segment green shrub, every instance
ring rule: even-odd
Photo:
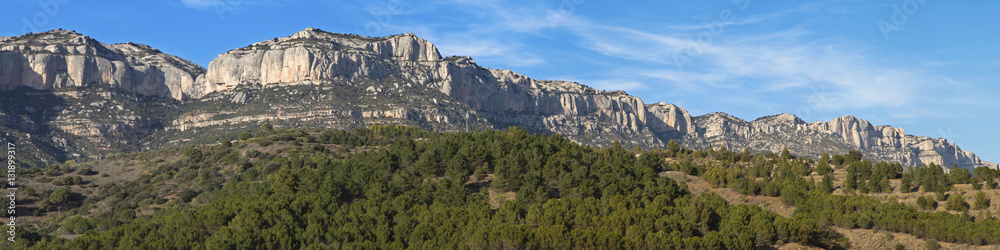
[[[969,206],[968,203],[965,202],[964,197],[960,194],[956,193],[956,194],[951,196],[948,200],[946,204],[946,209],[954,211],[964,211],[968,210]]]
[[[188,147],[190,148],[186,148],[183,152],[183,155],[187,157],[193,161],[194,162],[199,162],[201,161],[203,156],[203,152],[202,151],[198,149],[193,147]]]
[[[984,192],[980,191],[978,191],[975,196],[975,202],[974,200],[975,208],[976,209],[984,209],[989,208],[991,202]]]
[[[89,167],[87,168],[82,168],[76,172],[78,173],[78,174],[87,176],[94,175],[98,174],[98,172],[94,171],[90,168]]]
[[[61,204],[66,202],[70,200],[71,193],[69,190],[65,189],[59,189],[52,191],[53,192],[48,195],[47,201],[50,203],[55,204]]]
[[[35,178],[35,181],[41,183],[49,183],[53,181],[53,179],[47,177],[41,176],[43,177],[39,177]]]
[[[239,133],[237,137],[239,140],[243,140],[244,141],[249,139],[253,137],[252,136],[251,133],[245,131],[240,133]]]
[[[198,192],[194,190],[190,189],[186,189],[178,193],[178,197],[181,201],[185,202],[189,202],[195,197],[198,195]]]
[[[925,246],[927,250],[938,250],[942,248],[940,244],[935,240],[934,239],[930,239],[925,242]]]

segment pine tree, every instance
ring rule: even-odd
[[[927,199],[924,197],[926,196],[919,196],[916,201],[917,206],[922,209],[926,209],[927,207]]]
[[[912,191],[912,174],[906,173],[904,173],[901,179],[900,184],[900,191],[903,193],[908,193]]]
[[[970,173],[967,169],[963,168],[959,168],[956,163],[952,168],[949,173],[952,183],[957,184],[965,184],[969,183],[970,179]]]
[[[680,146],[676,141],[672,140],[671,139],[668,143],[667,149],[668,151],[676,154],[677,153],[681,150]]]
[[[991,202],[984,192],[980,191],[979,190],[976,194],[974,204],[975,202],[975,209],[985,209],[989,207]]]
[[[856,175],[854,168],[848,168],[847,174],[841,186],[846,191],[853,192],[857,187],[858,183]]]
[[[954,211],[966,211],[969,207],[967,203],[965,202],[964,198],[960,193],[956,193],[949,198],[946,204],[946,209]]]
[[[53,204],[60,204],[68,201],[70,196],[70,192],[66,189],[57,189],[48,195],[48,202],[49,202]]]
[[[860,162],[863,157],[863,153],[859,151],[854,150],[850,150],[846,156],[845,157],[845,163],[850,164],[848,163]]]
[[[821,183],[820,184],[820,190],[825,193],[832,193],[833,189],[834,189],[833,184],[833,179],[831,175],[827,174],[828,175],[824,175],[824,176]]]
[[[824,161],[820,161],[816,168],[816,173],[821,175],[825,175],[828,173],[834,172],[831,166],[826,162]]]
[[[783,148],[782,152],[780,154],[780,158],[786,160],[791,159],[793,158],[790,152],[787,148]]]

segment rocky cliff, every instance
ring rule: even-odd
[[[0,89],[9,90],[22,86],[41,91],[51,91],[67,105],[36,107],[46,114],[38,119],[24,119],[26,107],[0,109],[0,125],[25,131],[63,131],[66,135],[48,135],[47,141],[62,142],[78,137],[102,150],[85,150],[82,154],[105,153],[117,147],[146,149],[178,144],[196,138],[208,138],[218,133],[270,123],[281,126],[353,128],[377,122],[403,124],[437,130],[496,129],[517,126],[538,133],[557,133],[577,142],[603,147],[618,139],[626,146],[664,147],[669,140],[676,140],[689,147],[725,146],[738,150],[746,147],[759,151],[778,151],[787,147],[797,154],[816,157],[823,152],[844,153],[850,150],[861,150],[871,159],[895,161],[910,165],[933,163],[945,166],[956,164],[965,167],[993,165],[943,139],[906,135],[902,129],[876,125],[848,115],[831,121],[808,123],[790,114],[763,117],[750,122],[719,112],[693,118],[684,108],[665,103],[646,104],[640,99],[620,91],[601,91],[574,82],[538,80],[507,70],[490,69],[477,65],[472,58],[457,56],[442,58],[433,44],[410,33],[378,38],[332,33],[309,27],[290,36],[263,41],[219,55],[206,69],[144,45],[130,44],[106,45],[74,32],[60,30],[0,39]],[[69,88],[91,83],[107,85],[123,92],[126,106],[114,97],[93,99],[102,90]],[[141,96],[168,97],[185,103],[154,100],[155,105],[139,106]],[[131,134],[131,139],[116,144],[111,142]],[[67,143],[49,143],[51,148],[66,147]]]
[[[0,37],[0,90],[11,90],[21,86],[37,89],[55,89],[72,86],[82,86],[93,83],[108,84],[127,91],[143,95],[167,97],[182,100],[194,85],[196,78],[204,72],[203,68],[186,60],[163,53],[146,45],[132,43],[107,45],[73,31],[61,30],[54,30],[48,32],[24,35],[17,37]]]
[[[382,80],[391,77],[406,79],[409,83],[437,90],[467,105],[476,112],[486,117],[495,127],[520,126],[536,132],[559,133],[581,142],[607,146],[614,139],[633,141],[637,144],[660,146],[665,144],[661,135],[693,131],[690,116],[681,108],[667,104],[656,104],[648,107],[640,99],[618,91],[600,91],[573,82],[536,80],[507,70],[498,70],[479,67],[470,57],[456,57],[442,58],[433,44],[412,34],[406,34],[377,38],[331,33],[309,28],[289,36],[256,43],[247,47],[227,52],[211,62],[205,75],[198,78],[193,97],[234,88],[240,85],[263,85],[325,81],[343,81],[350,82],[360,79]]]
[[[920,165],[932,163],[949,167],[954,164],[967,168],[982,166],[997,168],[997,164],[984,161],[971,152],[963,150],[953,143],[949,143],[946,139],[906,135],[903,129],[889,126],[875,126],[868,121],[851,116],[838,117],[833,120],[807,123],[792,114],[784,114],[760,118],[750,122],[722,113],[714,113],[694,118],[697,128],[697,133],[685,136],[685,144],[692,147],[721,146],[738,149],[746,147],[776,152],[787,147],[796,154],[817,157],[824,152],[844,153],[849,150],[863,151],[868,158],[902,163],[906,165]]]

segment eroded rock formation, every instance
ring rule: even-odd
[[[292,126],[355,127],[375,122],[403,123],[437,129],[458,130],[467,121],[494,129],[518,126],[540,133],[558,133],[572,140],[591,145],[606,146],[617,140],[628,146],[664,147],[672,138],[689,147],[726,146],[736,151],[746,147],[756,150],[777,152],[786,147],[799,155],[816,156],[823,152],[843,153],[849,150],[861,150],[871,159],[895,161],[910,165],[933,163],[945,166],[995,166],[945,140],[904,134],[904,129],[875,125],[849,115],[828,121],[808,123],[790,114],[763,117],[749,122],[720,112],[693,118],[684,108],[666,103],[646,104],[640,99],[620,91],[601,91],[574,82],[538,80],[510,71],[480,67],[471,57],[455,56],[443,58],[433,44],[412,34],[403,34],[377,38],[334,33],[308,28],[290,36],[263,41],[220,55],[205,69],[188,61],[161,52],[148,46],[133,43],[107,45],[71,31],[58,30],[16,37],[0,37],[0,90],[10,90],[22,86],[40,90],[51,90],[94,83],[110,85],[131,94],[166,97],[187,102],[178,107],[178,113],[161,117],[152,117],[121,105],[107,106],[102,103],[115,103],[113,97],[87,108],[70,108],[94,113],[93,117],[110,117],[118,123],[94,125],[97,118],[70,114],[63,110],[55,110],[40,122],[31,122],[0,112],[0,125],[33,128],[52,127],[109,147],[109,132],[119,136],[133,130],[145,133],[158,129],[177,137],[200,128],[220,129],[252,126],[260,123],[285,121]],[[119,119],[105,114],[114,110],[121,114]],[[291,86],[307,86],[313,87],[297,89]],[[125,141],[134,145],[141,141]]]

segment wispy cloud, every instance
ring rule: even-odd
[[[502,61],[506,64],[516,66],[530,66],[537,65],[544,62],[540,56],[520,49],[521,44],[515,43],[504,43],[500,41],[493,40],[469,41],[452,36],[448,36],[455,39],[443,39],[435,43],[444,56],[454,55],[471,56],[475,59],[489,58],[489,59]]]
[[[755,24],[768,21],[775,21],[792,14],[801,13],[816,13],[820,8],[819,4],[815,3],[806,3],[794,8],[777,11],[764,14],[750,16],[745,18],[741,18],[725,24],[727,26],[735,26]],[[676,24],[667,26],[671,29],[677,31],[695,31],[708,29],[704,22],[697,24]]]
[[[597,89],[606,90],[622,90],[628,92],[643,90],[649,90],[649,86],[636,81],[629,80],[611,79],[603,79],[599,80],[581,81],[588,83],[589,86]]]
[[[220,6],[226,4],[225,0],[180,0],[184,5],[191,8],[200,9],[208,9],[216,6]]]
[[[442,8],[459,12],[468,19],[458,23],[449,22],[404,28],[408,30],[425,30],[422,36],[435,43],[444,55],[466,55],[514,66],[533,66],[546,63],[545,59],[527,48],[524,43],[531,38],[545,37],[552,32],[568,33],[578,38],[573,43],[591,52],[628,62],[607,67],[605,76],[580,82],[600,89],[655,90],[663,86],[689,93],[707,93],[720,90],[751,93],[755,96],[772,96],[778,92],[788,92],[779,96],[798,96],[801,102],[813,102],[812,108],[826,110],[859,109],[877,107],[902,108],[926,98],[928,88],[952,80],[921,68],[894,67],[874,63],[863,48],[835,39],[814,37],[808,21],[796,27],[752,33],[733,30],[737,26],[780,22],[794,15],[813,13],[825,10],[818,4],[805,4],[783,10],[746,16],[728,24],[726,32],[709,43],[696,43],[698,31],[706,29],[701,20],[667,26],[666,32],[662,29],[650,29],[658,24],[615,26],[580,15],[560,16],[560,22],[551,22],[552,7],[535,2],[525,6],[514,5],[498,0],[475,1],[471,0],[443,0],[432,3],[427,9]],[[691,48],[697,49],[693,64],[680,70],[676,66],[675,55]],[[809,101],[818,94],[809,94],[818,85],[824,86],[822,102]],[[756,101],[768,101],[757,97]]]
[[[542,13],[544,8],[540,8],[537,4],[533,4],[512,6],[502,1],[494,0],[473,1],[469,0],[445,0],[427,3],[419,9],[425,11],[458,11],[467,19],[459,20],[449,20],[445,17],[443,22],[437,23],[424,23],[420,26],[414,26],[400,22],[395,22],[388,26],[387,30],[394,32],[416,32],[420,36],[432,42],[436,45],[443,56],[455,55],[470,56],[479,61],[486,60],[498,62],[511,66],[523,67],[539,65],[546,62],[542,57],[525,49],[523,39],[526,34],[541,34],[540,30],[550,26]]]
[[[919,90],[933,84],[948,81],[947,77],[931,74],[918,69],[898,68],[869,63],[861,49],[833,41],[811,41],[804,37],[810,33],[801,27],[765,34],[736,36],[709,44],[696,43],[684,34],[655,34],[643,30],[621,27],[612,27],[583,20],[576,20],[577,25],[570,29],[582,38],[583,47],[608,56],[629,60],[647,62],[641,67],[629,66],[633,74],[694,92],[700,89],[743,89],[756,92],[803,91],[810,86],[820,84],[830,86],[827,91],[830,99],[815,108],[834,109],[881,107],[898,107],[912,104],[918,100]],[[687,67],[683,70],[677,69],[671,57],[692,46],[699,46],[694,67]]]

